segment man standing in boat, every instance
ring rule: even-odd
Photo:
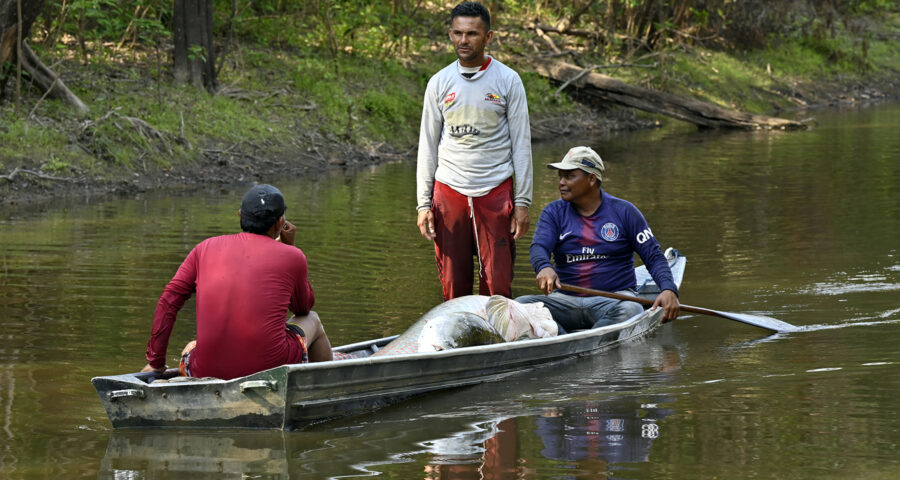
[[[189,343],[182,354],[181,375],[231,379],[285,364],[332,360],[331,346],[318,315],[313,311],[314,293],[308,281],[308,267],[304,252],[293,246],[297,228],[284,217],[286,206],[281,192],[273,186],[263,184],[252,187],[244,196],[238,212],[242,233],[209,238],[194,247],[164,290],[158,302],[146,355],[147,364],[142,371],[164,371],[168,342],[177,313],[191,296],[196,293],[196,340]],[[286,323],[288,310],[295,315]]]
[[[528,209],[532,194],[532,167],[530,126],[525,92],[519,74],[485,53],[485,48],[494,35],[488,10],[478,2],[464,2],[452,9],[449,36],[459,59],[434,75],[428,83],[424,99],[417,164],[417,224],[424,238],[434,241],[436,262],[445,301],[473,293],[473,254],[479,258],[479,294],[510,296],[515,252],[515,241],[527,232],[529,225]]]
[[[530,257],[538,285],[545,295],[529,295],[515,299],[521,303],[543,302],[562,329],[568,331],[596,328],[624,321],[644,310],[640,303],[583,295],[561,291],[561,283],[635,296],[634,252],[638,253],[661,292],[652,306],[660,306],[664,309],[663,322],[674,320],[680,311],[677,290],[672,273],[656,239],[642,214],[633,204],[604,192],[601,188],[604,165],[599,155],[589,147],[579,146],[569,150],[561,162],[548,164],[549,168],[558,170],[560,199],[550,203],[541,213],[530,249]],[[551,253],[556,265],[551,264]]]

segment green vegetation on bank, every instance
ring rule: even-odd
[[[422,94],[429,77],[455,58],[446,39],[448,5],[406,0],[383,2],[340,0],[214,1],[220,89],[216,94],[173,82],[170,72],[172,2],[159,0],[46,2],[28,41],[45,63],[61,74],[68,87],[92,109],[82,118],[61,101],[46,98],[25,79],[19,98],[14,65],[4,66],[0,107],[0,176],[18,167],[40,172],[47,177],[86,177],[110,181],[134,174],[153,174],[232,157],[251,163],[263,157],[328,161],[349,151],[406,152],[416,145]],[[596,1],[531,0],[490,2],[498,35],[489,50],[519,69],[525,83],[533,120],[571,115],[579,107],[567,94],[518,63],[517,58],[535,60],[556,50],[567,54],[566,60],[603,68],[598,71],[635,84],[691,96],[754,113],[771,113],[816,101],[814,85],[860,83],[896,75],[900,65],[900,7],[888,0],[811,0],[795,2],[769,2],[616,0]]]

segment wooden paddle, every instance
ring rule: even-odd
[[[774,318],[763,316],[718,311],[709,309],[681,304],[679,310],[695,313],[715,316],[755,326],[777,332],[792,332],[799,331],[800,328],[793,325]],[[632,301],[648,306],[652,306],[654,302],[653,300],[586,288],[571,285],[563,283],[560,287],[564,290],[572,292],[604,297],[627,301]]]

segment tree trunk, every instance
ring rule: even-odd
[[[16,48],[16,42],[19,37],[17,28],[19,23],[18,18],[18,14],[19,2],[21,1],[22,19],[22,33],[21,38],[26,38],[31,26],[37,17],[43,5],[43,0],[4,0],[0,0],[0,63],[15,60]]]
[[[215,92],[218,86],[215,65],[215,52],[213,42],[213,0],[175,0],[173,18],[173,33],[175,49],[173,73],[176,81],[184,83],[189,83],[199,88],[204,87],[211,92]]]
[[[0,98],[3,98],[4,88],[10,76],[17,76],[18,53],[21,40],[25,39],[43,4],[43,0],[0,0]],[[21,32],[19,28],[20,23],[19,14],[20,8],[22,13]]]
[[[25,42],[31,27],[38,15],[43,5],[43,0],[0,0],[0,98],[3,98],[4,88],[9,77],[20,75],[21,70],[25,70],[30,76],[31,81],[41,89],[45,94],[65,101],[82,113],[86,113],[90,110],[76,95],[67,88],[58,75],[45,66]],[[3,65],[14,65],[13,69],[2,68]],[[21,24],[18,13],[21,9]]]
[[[579,93],[592,98],[671,117],[698,125],[705,128],[768,129],[805,129],[805,125],[799,122],[779,118],[747,113],[725,108],[714,104],[690,98],[631,85],[602,74],[595,73],[561,61],[542,61],[531,63],[536,72],[558,83],[575,88]]]

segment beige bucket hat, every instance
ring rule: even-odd
[[[547,168],[562,170],[569,170],[580,169],[595,176],[602,181],[602,174],[605,168],[600,155],[591,148],[584,146],[578,146],[570,149],[560,162],[547,164]]]

